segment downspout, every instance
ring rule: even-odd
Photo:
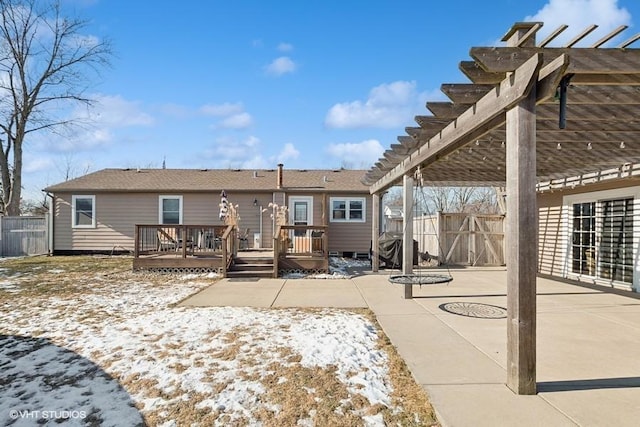
[[[49,198],[48,201],[47,228],[48,226],[48,254],[51,256],[54,252],[54,221],[55,217],[54,210],[54,202],[55,198],[53,194],[46,192],[46,196]]]
[[[259,207],[259,240],[259,248],[260,250],[263,246],[263,207],[261,204]]]

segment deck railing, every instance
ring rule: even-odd
[[[185,259],[189,257],[214,257],[223,258],[223,274],[230,264],[237,247],[237,230],[235,226],[197,225],[183,225],[153,224],[151,225],[135,225],[135,233],[134,258],[149,257],[160,257],[168,260],[178,258]],[[170,264],[171,260],[166,262]]]
[[[277,227],[274,239],[274,272],[279,271],[279,264],[288,264],[288,261],[295,260],[303,269],[305,264],[311,265],[313,269],[317,269],[318,260],[322,260],[323,269],[328,268],[328,226],[281,225]]]

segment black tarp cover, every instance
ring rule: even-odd
[[[379,259],[384,263],[386,268],[402,268],[402,254],[403,238],[402,233],[396,232],[385,232],[380,235],[379,240]],[[413,264],[416,265],[418,261],[418,242],[414,239]]]

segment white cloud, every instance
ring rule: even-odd
[[[49,157],[36,157],[32,158],[25,158],[25,162],[23,170],[23,173],[34,173],[43,171],[47,171],[53,169],[55,165],[53,158]]]
[[[54,140],[53,151],[62,152],[85,151],[110,145],[114,142],[114,133],[110,129],[102,127],[94,128],[84,129],[71,137],[65,138],[64,137]]]
[[[295,147],[292,143],[286,143],[282,150],[276,158],[278,163],[283,163],[289,160],[294,160],[299,157],[300,153]]]
[[[267,74],[276,76],[280,76],[287,73],[293,73],[297,68],[297,64],[287,56],[282,56],[274,60],[264,68]]]
[[[204,155],[208,158],[215,159],[217,167],[231,167],[244,168],[246,163],[253,159],[260,157],[259,148],[260,150],[260,141],[257,137],[251,136],[243,140],[238,140],[235,138],[226,136],[218,139],[212,149],[206,151]]]
[[[330,144],[327,150],[328,154],[340,161],[341,164],[353,164],[354,159],[358,160],[359,164],[354,166],[360,167],[362,165],[368,167],[373,164],[382,156],[384,149],[380,142],[374,139],[370,139],[355,143],[350,143]]]
[[[73,122],[75,126],[58,129],[62,133],[54,134],[45,134],[35,135],[33,140],[36,147],[42,151],[53,152],[86,151],[110,145],[116,141],[116,135],[120,129],[127,129],[141,127],[149,127],[156,124],[154,117],[144,111],[140,102],[127,100],[119,95],[94,94],[90,97],[95,101],[91,107],[79,106],[67,111],[61,110],[60,115]]]
[[[225,103],[221,104],[208,104],[204,105],[200,108],[200,112],[206,115],[214,116],[218,117],[222,116],[222,117],[240,113],[243,111],[243,105],[240,103]]]
[[[243,139],[239,139],[229,136],[225,136],[217,139],[212,147],[203,153],[202,159],[206,159],[205,162],[213,160],[216,168],[229,168],[258,169],[273,168],[275,164],[299,158],[300,153],[293,144],[289,143],[285,144],[277,155],[267,156],[262,152],[264,148],[260,139],[254,136]]]
[[[562,24],[566,24],[570,27],[553,41],[550,46],[561,46],[593,23],[600,27],[576,46],[586,47],[621,25],[631,25],[631,15],[625,8],[619,7],[617,0],[549,0],[535,15],[525,17],[525,21],[539,21],[545,22],[536,39],[541,40]]]
[[[245,129],[249,127],[254,123],[252,117],[249,113],[243,112],[241,113],[232,115],[222,120],[215,126],[216,128],[235,129]]]
[[[269,167],[269,165],[267,161],[260,155],[257,155],[243,162],[239,167],[243,169],[265,169]]]
[[[175,118],[183,119],[188,117],[192,114],[189,108],[185,107],[185,106],[173,103],[165,103],[155,107],[157,111],[158,111],[162,114]]]
[[[88,119],[97,126],[118,127],[141,126],[148,126],[153,125],[155,121],[152,116],[142,111],[139,102],[133,101],[129,101],[118,95],[98,95],[94,97],[96,103],[92,109],[88,110],[76,110],[79,117],[84,119]]]
[[[253,124],[253,118],[249,113],[245,112],[242,103],[225,103],[221,104],[207,104],[200,107],[199,112],[207,116],[219,117],[220,121],[213,125],[213,129],[245,129],[249,127]]]
[[[293,50],[293,45],[288,43],[280,43],[277,48],[278,51],[285,52],[289,52]]]
[[[424,94],[417,93],[415,81],[398,81],[387,84],[383,84],[373,88],[370,92],[366,101],[355,101],[336,104],[330,108],[325,119],[325,125],[331,128],[362,128],[367,127],[390,128],[406,125],[420,108],[424,110]]]

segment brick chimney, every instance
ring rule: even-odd
[[[283,166],[285,166],[281,163],[277,165],[277,189],[282,189],[283,187]]]

